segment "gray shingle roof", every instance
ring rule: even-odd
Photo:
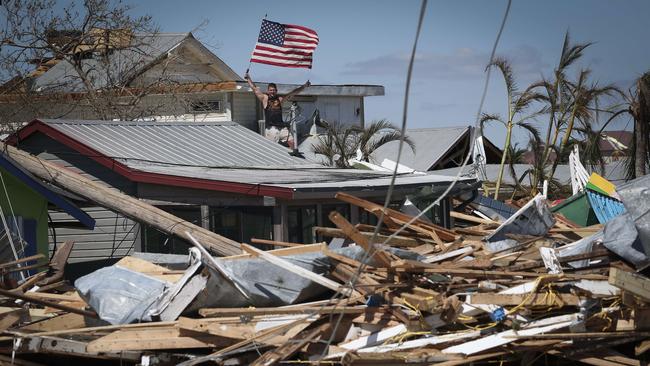
[[[406,134],[414,142],[416,149],[415,154],[407,144],[403,146],[400,164],[405,165],[419,171],[427,171],[439,161],[468,131],[470,127],[465,126],[461,127],[432,128],[414,129],[409,129]],[[399,142],[390,142],[377,149],[372,155],[372,163],[380,164],[385,158],[395,161],[397,157]]]
[[[303,159],[293,157],[288,154],[289,150],[234,122],[146,122],[104,121],[54,120],[41,119],[40,121],[109,157],[113,158],[125,164],[139,169],[143,164],[152,163],[199,167],[274,167],[311,166]]]
[[[82,60],[82,68],[88,72],[88,77],[96,89],[119,85],[125,80],[138,74],[150,63],[171,50],[188,37],[192,37],[190,33],[160,33],[153,35],[135,35],[133,39],[134,47],[114,51],[108,54],[108,62],[104,62],[95,58],[91,58]],[[84,90],[82,82],[72,65],[67,61],[63,60],[36,79],[32,87],[33,91],[44,91],[75,92]]]

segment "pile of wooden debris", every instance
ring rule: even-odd
[[[178,364],[270,365],[279,364],[403,365],[457,365],[484,362],[527,365],[539,363],[568,364],[576,361],[596,365],[637,365],[650,346],[650,280],[641,274],[648,258],[630,257],[632,248],[648,240],[640,234],[631,240],[622,226],[648,219],[633,217],[614,225],[576,226],[549,210],[545,199],[539,196],[524,205],[503,223],[475,215],[471,205],[453,215],[458,226],[450,230],[383,206],[341,193],[340,200],[361,207],[383,223],[377,233],[374,226],[352,224],[336,211],[329,215],[336,228],[315,228],[320,237],[342,238],[329,245],[322,243],[301,245],[265,241],[285,248],[265,251],[242,243],[243,255],[213,259],[197,241],[196,260],[188,259],[184,268],[166,266],[143,257],[126,257],[114,265],[139,281],[145,279],[164,289],[157,295],[116,273],[78,281],[75,289],[61,280],[61,271],[72,244],[61,247],[47,270],[34,275],[15,288],[0,290],[4,299],[0,323],[3,335],[0,363],[26,365],[98,362],[147,365]],[[0,265],[4,275],[33,268],[14,262]],[[289,304],[251,307],[244,304],[278,304]]]

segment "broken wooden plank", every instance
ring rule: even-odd
[[[329,219],[351,239],[361,247],[367,254],[369,256],[377,261],[380,267],[390,268],[390,257],[383,251],[378,249],[350,223],[339,213],[334,211],[329,214]]]
[[[368,307],[364,305],[354,306],[344,306],[339,305],[335,306],[296,306],[289,308],[278,307],[266,308],[256,308],[252,307],[246,308],[205,308],[199,309],[199,314],[204,317],[221,317],[244,316],[280,315],[299,314],[362,314],[366,312]]]
[[[227,339],[210,335],[204,336],[199,335],[191,337],[187,336],[181,336],[179,328],[173,327],[159,327],[151,329],[140,329],[118,330],[110,334],[92,341],[87,344],[87,351],[96,353],[121,351],[130,350],[149,350],[172,349],[207,348],[224,347],[232,343]]]
[[[650,301],[650,280],[640,275],[633,273],[624,271],[612,266],[610,270],[608,282],[611,284],[631,293],[647,301]]]
[[[73,307],[68,306],[45,300],[40,299],[27,294],[22,294],[2,289],[0,289],[0,295],[11,298],[18,299],[29,302],[37,304],[51,307],[57,309],[90,317],[94,318],[98,317],[96,313],[89,311],[83,310]]]

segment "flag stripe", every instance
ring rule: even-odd
[[[317,33],[313,30],[309,28],[297,25],[287,24],[285,25],[285,29],[294,29],[302,31],[310,35],[316,36],[317,38]]]
[[[311,45],[307,43],[301,42],[293,42],[285,40],[284,45],[285,46],[293,46],[298,48],[311,49],[315,49],[317,45],[315,44]]]
[[[290,60],[280,59],[275,57],[259,56],[257,55],[252,57],[255,59],[272,61],[276,62],[290,64],[311,64],[312,60]]]
[[[294,46],[286,47],[278,46],[270,44],[262,43],[257,43],[256,46],[257,47],[259,46],[271,48],[282,51],[290,51],[295,50],[301,52],[313,53],[313,51],[315,47],[311,46],[307,47],[301,46]]]
[[[309,40],[313,40],[317,42],[319,41],[318,37],[314,37],[303,34],[305,33],[298,32],[294,32],[286,31],[285,33],[285,37],[290,36],[293,38],[297,38]]]
[[[306,40],[298,38],[289,37],[285,37],[284,42],[286,45],[288,42],[297,43],[307,46],[310,45],[314,45],[314,48],[318,43],[318,41],[308,40]]]
[[[278,54],[297,55],[306,56],[311,56],[314,52],[298,50],[297,49],[277,48],[267,47],[267,46],[263,44],[259,44],[255,47],[255,51],[263,51],[270,52]]]
[[[282,63],[270,61],[255,59],[251,59],[251,62],[253,62],[271,65],[275,66],[286,67],[303,68],[307,68],[311,69],[311,63],[305,64],[292,64]]]
[[[311,62],[313,58],[309,57],[291,57],[275,55],[270,55],[256,51],[252,53],[255,56],[270,58],[281,60],[294,61],[307,61]]]

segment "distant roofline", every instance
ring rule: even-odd
[[[48,124],[61,124],[84,125],[109,125],[122,126],[126,125],[131,126],[188,126],[200,126],[204,125],[211,126],[242,126],[238,123],[233,121],[208,121],[210,122],[203,121],[199,122],[183,121],[116,121],[102,120],[58,119],[47,119],[39,118],[38,121]]]
[[[306,89],[299,95],[332,95],[355,96],[381,96],[385,95],[385,91],[384,86],[380,85],[358,84],[313,84]],[[279,94],[284,94],[300,86],[300,84],[292,84],[276,83]],[[248,86],[247,82],[236,81],[237,90],[244,92],[252,92],[251,88]],[[267,88],[269,82],[255,82],[256,85],[263,90]]]
[[[35,119],[8,137],[5,141],[8,144],[19,148],[19,142],[36,133],[41,133],[93,160],[99,164],[121,175],[131,181],[141,183],[147,183],[207,190],[235,193],[256,196],[270,196],[287,199],[293,198],[293,190],[289,188],[270,185],[242,183],[176,176],[164,174],[146,172],[134,169],[119,161],[104,154],[49,125],[43,121]]]

